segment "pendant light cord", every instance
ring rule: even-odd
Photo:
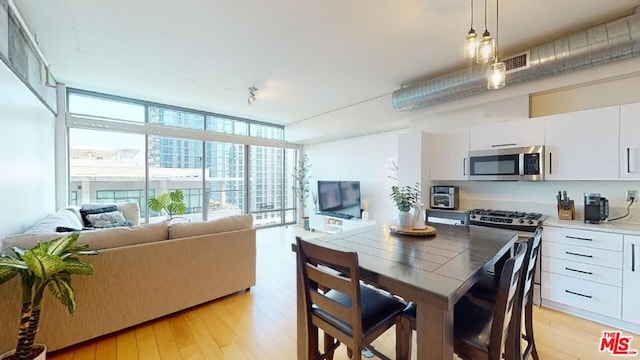
[[[471,22],[471,30],[473,30],[473,22],[474,18],[473,16],[474,12],[473,5],[473,0],[470,0],[471,4],[471,19],[470,24]]]
[[[497,64],[498,60],[498,53],[499,33],[499,0],[496,0],[496,30],[495,43],[496,41],[495,50],[495,61]]]
[[[485,0],[485,10],[484,17],[485,33],[487,30],[487,10],[488,12],[487,0]]]

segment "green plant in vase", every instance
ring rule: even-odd
[[[46,348],[33,346],[39,325],[44,293],[48,289],[68,310],[70,314],[74,314],[76,307],[76,300],[71,283],[71,275],[91,275],[93,271],[93,265],[80,261],[79,256],[84,255],[97,255],[97,251],[87,250],[88,245],[75,245],[79,233],[72,233],[56,239],[40,243],[28,250],[13,246],[14,256],[6,255],[0,256],[0,284],[4,283],[17,276],[21,279],[22,299],[21,315],[16,348],[13,354],[0,355],[0,359],[9,360],[30,360],[42,355]]]
[[[413,218],[409,212],[414,204],[419,203],[421,194],[420,184],[418,183],[414,186],[407,185],[402,187],[392,186],[391,190],[390,197],[395,203],[396,206],[400,212],[398,217],[397,226],[406,228],[407,227],[413,227]]]
[[[301,220],[304,226],[305,230],[309,230],[309,219],[306,213],[306,204],[310,191],[310,181],[311,177],[309,173],[311,165],[307,154],[304,154],[298,164],[294,167],[292,176],[294,179],[294,191],[302,209],[301,216]]]

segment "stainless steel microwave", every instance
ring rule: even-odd
[[[544,146],[531,146],[525,147],[476,151],[469,151],[469,180],[492,180],[515,181],[537,181],[544,180]]]

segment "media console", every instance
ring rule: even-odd
[[[314,230],[329,233],[336,233],[377,224],[374,220],[363,221],[362,219],[347,219],[336,217],[320,214],[311,214],[309,225],[311,230]]]

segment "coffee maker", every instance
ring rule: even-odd
[[[598,224],[607,219],[609,215],[609,203],[607,199],[603,197],[598,193],[584,193],[584,222],[588,224]]]

